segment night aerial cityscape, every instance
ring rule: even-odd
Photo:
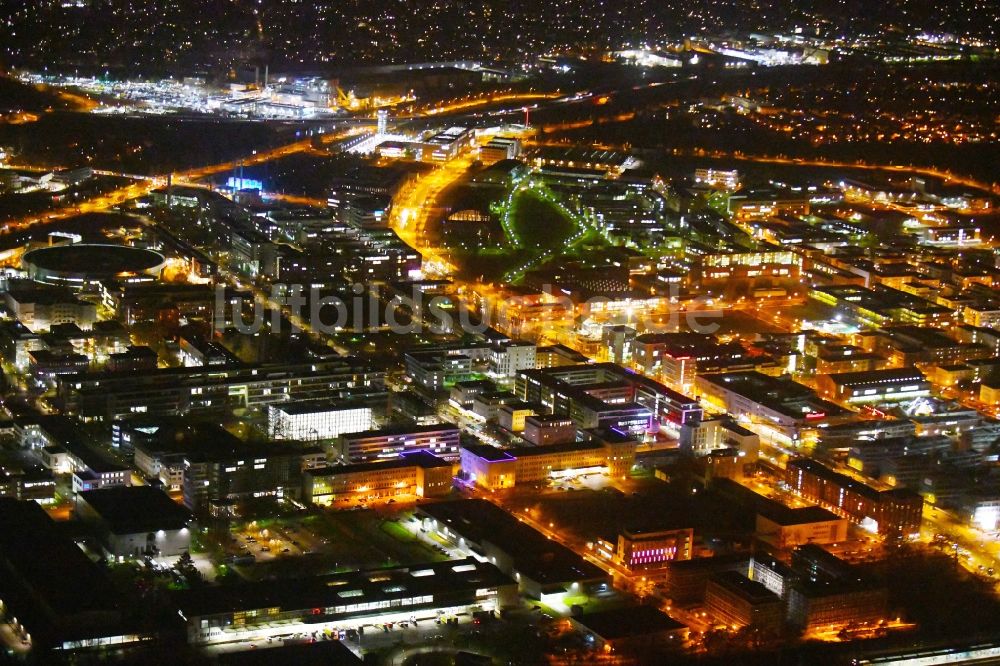
[[[306,664],[398,666],[917,666],[1000,663],[1000,4],[991,0],[172,0],[11,0],[0,13],[0,664]]]

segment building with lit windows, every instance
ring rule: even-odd
[[[408,352],[404,356],[407,375],[419,386],[431,391],[437,391],[449,389],[457,383],[467,382],[475,378],[473,371],[473,358],[463,350],[423,350]]]
[[[303,470],[325,465],[326,454],[319,448],[300,448],[287,444],[278,445],[208,440],[200,440],[197,446],[184,451],[183,497],[185,505],[198,515],[220,511],[230,513],[236,503],[262,497],[297,498],[301,491]]]
[[[568,596],[591,594],[610,589],[610,575],[568,548],[548,537],[491,502],[481,499],[471,499],[422,504],[417,507],[416,515],[422,522],[423,528],[475,554],[476,559],[494,564],[503,572],[517,581],[521,593],[544,603],[556,603]]]
[[[536,415],[527,416],[524,420],[524,428],[520,436],[530,443],[539,446],[571,442],[576,439],[577,427],[570,418],[552,415]]]
[[[480,147],[480,161],[485,165],[491,165],[504,160],[515,159],[520,155],[521,149],[521,142],[514,138],[496,137]]]
[[[632,359],[637,368],[645,375],[660,377],[669,385],[682,390],[689,390],[693,387],[697,373],[707,373],[751,370],[763,360],[772,361],[769,356],[751,357],[745,348],[737,342],[721,343],[714,336],[691,333],[652,333],[636,336],[632,346]]]
[[[515,341],[494,345],[490,360],[490,371],[498,376],[506,378],[513,377],[522,370],[534,369],[536,365],[536,357],[537,349],[535,344]]]
[[[312,440],[332,439],[347,433],[361,432],[371,429],[373,410],[371,405],[368,401],[347,399],[340,401],[323,400],[287,402],[268,405],[268,434],[275,439]]]
[[[450,393],[450,402],[456,406],[467,410],[472,408],[475,399],[479,396],[488,393],[492,393],[497,391],[497,386],[492,380],[472,380],[468,381],[456,382],[452,387]]]
[[[696,456],[706,456],[718,451],[731,451],[743,460],[744,465],[756,463],[759,456],[760,436],[728,418],[707,418],[694,424],[682,427],[681,448]]]
[[[798,574],[787,564],[767,554],[753,556],[749,564],[748,578],[762,584],[769,590],[783,599],[786,599],[792,583],[798,580]]]
[[[746,220],[753,219],[763,219],[785,214],[796,215],[805,215],[810,212],[811,204],[809,196],[801,192],[788,192],[773,190],[749,190],[730,196],[728,206],[730,214],[738,218]]]
[[[330,506],[340,502],[410,496],[422,498],[444,496],[452,489],[453,464],[424,451],[415,451],[402,454],[396,459],[375,462],[322,467],[306,470],[303,474],[303,501],[323,506]]]
[[[740,184],[740,173],[736,170],[719,170],[708,168],[700,168],[695,170],[694,177],[695,184],[721,188],[731,190],[736,190]]]
[[[777,502],[766,502],[761,505],[756,516],[756,533],[757,537],[779,548],[791,548],[808,543],[825,544],[833,544],[846,541],[848,532],[848,520],[820,507],[812,507],[790,508]]]
[[[557,174],[561,168],[570,174],[575,169],[593,171],[602,178],[607,174],[621,175],[634,162],[634,158],[624,152],[576,147],[543,147],[534,151],[529,160],[536,168],[548,170]]]
[[[710,252],[693,257],[699,267],[696,277],[701,283],[745,279],[798,279],[801,267],[801,260],[797,253],[774,246],[766,245],[758,250],[733,250],[718,252]]]
[[[69,413],[77,415],[84,420],[112,420],[141,414],[172,415],[188,414],[221,415],[236,409],[263,410],[270,404],[292,400],[329,399],[335,396],[382,391],[384,374],[352,359],[336,359],[306,363],[227,367],[165,368],[141,374],[94,373],[58,376],[57,390]]]
[[[688,560],[678,560],[667,562],[664,570],[665,578],[664,594],[676,604],[690,604],[703,602],[708,582],[715,574],[728,571],[735,571],[745,576],[749,565],[749,554],[733,553],[706,557],[699,557]]]
[[[591,363],[591,359],[584,355],[562,344],[539,346],[536,353],[536,368],[542,369],[547,368],[561,367],[586,364]]]
[[[26,501],[30,500],[43,504],[50,504],[55,501],[56,481],[51,471],[43,469],[22,470],[18,469],[0,469],[0,497],[6,497]]]
[[[817,386],[823,395],[833,400],[844,403],[876,403],[890,401],[909,400],[930,395],[931,385],[922,372],[913,368],[892,368],[888,369],[820,375],[816,380]]]
[[[44,331],[57,324],[72,323],[83,329],[90,329],[97,320],[97,306],[78,298],[68,290],[55,287],[32,287],[12,286],[5,291],[3,295],[6,306],[14,317],[32,331]]]
[[[722,623],[730,627],[742,627],[749,626],[766,631],[779,631],[784,623],[784,601],[760,582],[751,580],[738,572],[730,571],[719,573],[711,577],[706,585],[705,598],[705,606],[709,613]]]
[[[820,423],[827,423],[849,413],[831,402],[820,399],[812,389],[790,380],[777,378],[753,371],[733,373],[699,375],[696,381],[697,390],[707,402],[731,415],[762,437],[773,437],[789,443],[803,438]]]
[[[472,145],[474,134],[472,129],[459,126],[454,126],[432,136],[424,142],[423,158],[438,162],[450,160],[457,156],[460,152]]]
[[[595,546],[598,555],[614,561],[630,571],[637,572],[646,572],[664,567],[666,562],[691,559],[694,546],[694,532],[692,528],[671,528],[669,529],[623,529],[613,541],[609,539],[598,539]]]
[[[517,583],[491,563],[470,558],[426,564],[269,581],[252,582],[221,586],[204,586],[182,591],[174,599],[186,624],[188,643],[197,646],[222,641],[260,641],[279,633],[355,629],[363,625],[428,620],[478,611],[499,611],[517,603]]]
[[[888,590],[884,587],[851,580],[801,581],[791,587],[788,597],[788,622],[803,631],[818,631],[850,625],[875,624],[886,619],[888,607]]]
[[[837,315],[841,316],[845,322],[854,324],[862,328],[887,326],[892,324],[909,325],[920,327],[943,325],[950,325],[954,319],[954,311],[950,308],[939,305],[928,300],[884,285],[875,285],[870,289],[856,285],[814,286],[809,292],[809,298],[834,308]]]
[[[190,551],[192,520],[190,512],[171,499],[161,490],[148,486],[110,488],[80,493],[77,497],[76,514],[80,519],[93,526],[104,549],[113,557],[140,558],[144,556],[161,557],[175,557]]]
[[[619,478],[628,474],[634,462],[636,441],[624,436],[614,437],[609,434],[603,437],[586,441],[538,446],[518,446],[501,449],[490,445],[469,443],[461,445],[460,464],[463,476],[476,485],[491,490],[514,487],[518,483],[533,483],[563,476],[571,476],[584,473],[602,473]]]
[[[40,283],[63,286],[76,291],[103,281],[136,282],[155,282],[159,277],[166,263],[164,256],[152,250],[136,247],[108,244],[71,243],[47,246],[28,251],[22,258],[22,264],[29,278]]]
[[[43,465],[57,475],[68,474],[71,478],[71,487],[74,494],[85,491],[116,486],[131,486],[131,473],[129,468],[112,460],[84,441],[78,424],[72,419],[62,415],[43,415],[32,417],[26,417],[15,422],[15,428],[19,431],[22,448],[35,449]]]
[[[611,362],[581,365],[561,366],[522,371],[518,376],[515,385],[515,392],[520,399],[543,405],[549,413],[570,418],[581,429],[600,428],[624,431],[638,437],[655,427],[656,423],[671,423],[677,426],[685,422],[693,422],[701,417],[701,408],[698,402],[666,387],[658,382],[629,371]]]
[[[1000,492],[994,488],[977,488],[969,491],[960,501],[962,513],[966,516],[971,524],[986,532],[995,532],[1000,524]]]
[[[536,414],[536,406],[522,401],[517,401],[504,404],[499,407],[497,413],[497,422],[499,426],[513,433],[521,433],[525,428],[527,418]]]
[[[459,456],[460,429],[450,424],[433,424],[424,426],[393,426],[375,430],[370,430],[342,435],[340,439],[340,451],[342,459],[350,463],[360,463],[395,458],[406,452],[425,450],[436,456],[449,460],[457,460]]]
[[[808,500],[815,501],[869,530],[882,535],[893,535],[907,537],[919,533],[922,515],[923,499],[919,494],[905,488],[877,488],[846,474],[837,472],[814,460],[801,458],[790,461],[786,466],[785,481],[795,493]]]

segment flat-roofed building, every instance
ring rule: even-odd
[[[538,347],[536,351],[536,368],[542,369],[575,365],[587,364],[591,362],[589,358],[582,354],[562,344]]]
[[[472,499],[423,504],[417,507],[416,514],[422,521],[425,528],[475,552],[518,581],[522,593],[545,602],[555,602],[566,597],[599,592],[610,588],[610,577],[605,571],[590,563],[568,548],[552,540],[493,503],[480,499]]]
[[[906,537],[919,533],[921,523],[923,500],[918,493],[902,488],[879,488],[842,473],[837,472],[814,460],[800,458],[790,461],[786,466],[785,480],[792,490],[808,500],[816,501],[837,512],[848,517],[852,522],[883,535],[896,535]]]
[[[678,528],[623,529],[618,533],[614,549],[614,560],[622,566],[631,571],[644,571],[662,568],[669,561],[692,559],[694,545],[694,528]]]
[[[525,417],[524,428],[521,434],[523,439],[537,446],[546,446],[552,444],[560,444],[575,441],[577,429],[573,421],[565,417],[553,415],[542,415],[536,414]]]
[[[913,368],[891,368],[861,372],[851,372],[817,376],[816,383],[822,394],[830,399],[846,403],[867,403],[915,399],[929,395],[931,386],[922,372]]]
[[[851,625],[876,624],[886,619],[888,604],[888,591],[885,587],[860,581],[836,580],[802,581],[792,586],[788,596],[788,620],[790,624],[804,631],[819,631]]]
[[[360,501],[408,496],[421,498],[442,496],[448,494],[452,488],[453,464],[424,451],[403,452],[397,459],[366,463],[322,467],[306,470],[303,474],[303,501],[330,507],[337,502]]]
[[[828,401],[820,399],[812,389],[790,380],[776,378],[753,371],[735,373],[700,375],[695,382],[704,400],[723,410],[740,421],[749,423],[751,428],[759,434],[771,436],[790,443],[798,441],[804,437],[806,431],[813,429],[820,423],[827,423],[849,412]]]
[[[107,574],[81,550],[37,503],[0,498],[0,597],[4,614],[14,635],[23,640],[41,662],[50,661],[50,650],[69,651],[124,647],[150,638],[140,634],[138,624],[122,612],[124,604]]]
[[[90,329],[97,320],[97,308],[94,304],[80,299],[67,289],[53,287],[29,286],[12,286],[3,293],[7,307],[16,319],[33,331],[48,330],[51,326],[62,323],[74,323],[82,329]]]
[[[109,354],[105,368],[110,372],[121,373],[131,372],[136,373],[155,370],[158,365],[158,355],[153,349],[147,346],[129,346],[123,351]],[[78,371],[86,371],[84,369]]]
[[[234,448],[239,447],[240,439],[215,422],[184,419],[180,417],[148,417],[113,422],[112,427],[112,446],[124,452],[132,452],[133,468],[151,483],[161,483],[166,490],[174,491],[182,488],[185,468],[184,456],[187,451],[196,450],[205,441],[215,442]]]
[[[480,418],[487,421],[496,421],[499,416],[500,409],[504,406],[511,403],[524,403],[515,394],[509,391],[496,390],[498,391],[487,392],[481,393],[475,396],[472,403],[471,411]]]
[[[579,428],[614,428],[638,436],[644,435],[657,422],[678,425],[700,419],[702,410],[696,401],[668,388],[659,382],[628,371],[612,363],[591,364],[555,367],[522,371],[516,379],[515,392],[520,399],[542,404],[550,414],[570,417]]]
[[[476,397],[485,393],[492,393],[497,391],[497,386],[492,380],[470,380],[468,381],[460,381],[453,384],[450,393],[450,401],[456,405],[465,409],[471,409]]]
[[[180,356],[184,367],[199,367],[210,366],[239,365],[239,359],[222,345],[203,336],[191,335],[182,335],[179,340]]]
[[[786,599],[791,585],[799,579],[798,573],[785,563],[769,555],[754,555],[750,562],[748,574],[748,578],[762,584],[769,590],[783,599]]]
[[[426,564],[269,581],[252,582],[223,586],[205,586],[179,592],[173,598],[185,621],[189,645],[200,646],[220,640],[261,641],[278,633],[323,631],[327,629],[356,629],[363,625],[429,620],[445,615],[453,615],[481,610],[498,611],[517,604],[517,584],[492,564],[469,558]]]
[[[705,605],[711,615],[729,627],[741,627],[748,626],[766,631],[779,631],[784,622],[784,604],[781,598],[761,583],[751,580],[738,572],[728,571],[713,575],[706,584]]]
[[[876,370],[887,360],[880,354],[865,351],[852,345],[824,345],[818,349],[815,358],[815,373],[819,375],[852,372],[862,372]]]
[[[513,377],[522,370],[534,369],[536,365],[537,346],[532,343],[516,341],[500,343],[493,346],[490,362],[490,371],[498,377],[507,378]]]
[[[195,439],[182,452],[184,465],[182,490],[185,505],[198,515],[220,510],[232,513],[237,503],[260,497],[297,498],[302,490],[302,471],[323,465],[327,457],[320,448],[302,448],[285,443],[279,445],[271,444]]]
[[[416,384],[430,391],[438,391],[449,389],[457,383],[470,381],[474,378],[473,367],[473,358],[462,350],[421,350],[405,353],[404,358],[407,374]]]
[[[192,517],[190,511],[177,503],[160,490],[149,486],[109,488],[78,493],[75,511],[79,518],[93,525],[105,550],[115,558],[168,557],[174,557],[190,551]]]
[[[112,420],[144,414],[171,415],[191,414],[222,415],[237,409],[264,410],[269,404],[291,400],[329,399],[335,396],[382,391],[384,375],[353,359],[339,359],[304,363],[225,367],[167,368],[140,374],[91,373],[59,376],[57,391],[66,406],[66,411],[87,420]]]
[[[375,430],[369,430],[341,435],[340,442],[341,459],[351,463],[370,462],[398,457],[405,452],[424,450],[447,460],[457,460],[459,456],[460,430],[451,424],[433,424],[422,426],[393,426]]]
[[[759,509],[756,518],[756,532],[757,536],[779,548],[791,548],[808,543],[829,544],[844,542],[847,538],[848,520],[820,507],[812,507],[790,508],[777,502],[769,502]]]
[[[273,439],[314,440],[333,439],[345,434],[367,431],[371,429],[373,424],[373,409],[370,401],[364,399],[348,398],[343,400],[321,400],[286,402],[268,405],[268,433]]]
[[[681,431],[684,435],[681,439],[682,448],[696,456],[704,456],[720,450],[735,450],[740,457],[745,459],[743,464],[751,464],[756,462],[759,456],[760,439],[758,435],[728,418],[707,418],[690,425],[682,426]]]
[[[780,215],[807,215],[810,211],[810,197],[800,192],[764,189],[762,190],[751,190],[738,194],[729,197],[729,212],[737,217],[745,220],[770,218]]]
[[[521,144],[519,140],[515,138],[496,137],[480,147],[480,161],[485,165],[490,165],[504,160],[515,159],[520,155]]]
[[[45,415],[23,419],[16,424],[21,434],[22,447],[39,449],[39,459],[55,474],[70,474],[73,493],[110,487],[131,485],[131,473],[128,467],[110,459],[82,439],[80,426],[74,419],[61,415]]]
[[[665,570],[665,585],[664,594],[676,604],[690,604],[703,602],[708,582],[715,574],[728,571],[735,571],[744,576],[748,570],[750,555],[734,553],[731,554],[672,561],[667,563]]]
[[[638,649],[656,647],[668,650],[677,649],[685,640],[689,632],[688,627],[652,606],[640,605],[589,613],[569,618],[573,627],[591,639],[597,649],[613,652],[634,648]]]
[[[526,426],[526,419],[532,416],[536,415],[538,409],[534,404],[520,401],[505,404],[499,407],[497,415],[497,422],[500,427],[504,428],[513,433],[519,433],[523,432]]]
[[[591,473],[603,473],[619,478],[626,475],[634,463],[637,441],[624,436],[615,436],[606,432],[606,436],[579,442],[568,442],[543,446],[517,446],[503,449],[483,444],[463,444],[461,448],[460,463],[463,475],[476,485],[493,490],[512,487],[518,483],[533,483],[566,476]]]
[[[50,504],[55,501],[56,481],[52,471],[39,467],[26,469],[8,469],[0,468],[0,497],[4,497],[27,501],[31,500],[43,504]]]

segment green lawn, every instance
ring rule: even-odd
[[[519,193],[514,199],[512,214],[512,227],[524,246],[529,248],[552,249],[561,247],[566,239],[576,231],[576,224],[558,208],[529,189]]]
[[[486,247],[469,250],[452,249],[451,257],[459,266],[464,276],[491,282],[508,279],[518,280],[524,272],[538,267],[561,254],[571,254],[584,245],[604,245],[607,241],[597,232],[588,228],[581,229],[576,220],[552,200],[555,196],[537,186],[517,191],[512,197],[509,211],[502,208],[498,211],[504,220],[509,212],[508,244],[495,247]]]

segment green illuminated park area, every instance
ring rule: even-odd
[[[515,183],[490,205],[490,211],[498,220],[503,239],[498,243],[480,245],[476,247],[452,247],[453,257],[462,270],[473,277],[481,277],[485,281],[517,282],[528,271],[538,268],[562,254],[572,253],[575,247],[585,244],[603,243],[603,238],[583,217],[566,204],[540,181],[523,180]]]

